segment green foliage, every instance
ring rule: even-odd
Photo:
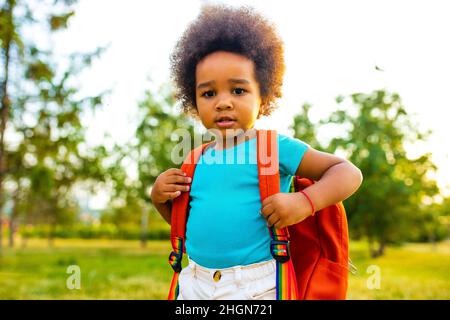
[[[154,183],[158,175],[169,168],[180,167],[180,164],[172,162],[172,153],[180,138],[179,130],[189,134],[188,140],[190,144],[189,149],[193,147],[194,135],[194,127],[192,121],[178,112],[174,107],[176,105],[172,92],[172,88],[168,85],[163,85],[157,92],[147,91],[143,100],[139,105],[139,112],[138,117],[140,121],[137,126],[135,137],[131,142],[124,146],[115,146],[115,161],[108,171],[114,185],[112,201],[102,217],[103,222],[107,221],[115,224],[119,227],[124,224],[132,224],[139,225],[145,217],[146,212],[149,208],[149,189]],[[126,168],[130,163],[135,163],[137,167],[137,179],[131,180]],[[154,229],[151,225],[159,219],[151,214],[149,219],[152,233]]]
[[[323,148],[317,138],[317,132],[316,125],[311,122],[309,118],[309,114],[312,107],[310,104],[305,103],[302,106],[301,112],[300,112],[294,116],[293,123],[290,127],[294,132],[293,136],[302,140],[308,143],[311,147],[319,150],[323,149]]]
[[[73,11],[71,11],[61,15],[52,15],[49,20],[50,28],[53,31],[67,28],[68,21],[70,17],[71,17],[76,13]]]
[[[32,63],[28,64],[27,69],[25,73],[26,78],[37,82],[44,81],[50,82],[54,76],[54,74],[53,70],[51,70],[50,66],[44,62],[39,60],[31,62]]]
[[[72,224],[64,226],[59,225],[54,229],[48,224],[21,226],[18,233],[24,238],[48,238],[50,233],[52,233],[52,237],[58,239],[111,239],[138,240],[142,240],[142,231],[139,225],[133,224],[123,225],[118,227],[113,223],[104,223],[96,225],[85,225],[77,223],[72,223]],[[153,226],[150,231],[146,235],[146,239],[151,240],[170,240],[170,229],[168,225],[161,225],[157,226]]]
[[[320,123],[325,124],[335,124],[349,128],[343,136],[333,138],[327,148],[329,152],[341,152],[362,171],[365,180],[356,195],[348,199],[345,203],[352,235],[356,237],[367,237],[372,245],[378,243],[378,249],[372,248],[372,255],[382,254],[386,244],[421,238],[427,221],[436,226],[436,216],[428,214],[432,210],[425,201],[432,199],[439,193],[435,180],[428,178],[428,174],[436,170],[429,153],[414,159],[408,158],[405,148],[405,143],[411,143],[425,140],[429,133],[421,133],[411,122],[410,116],[406,112],[398,94],[391,94],[381,89],[368,94],[356,93],[347,98],[340,96],[337,100],[339,105],[346,104]],[[435,239],[446,237],[443,229],[433,231]],[[420,231],[411,232],[415,229]]]
[[[354,130],[351,135],[356,142],[350,158],[363,172],[365,181],[358,195],[350,204],[355,218],[353,220],[355,228],[364,229],[370,238],[383,243],[406,239],[413,222],[423,218],[424,199],[432,198],[439,192],[435,182],[427,178],[427,173],[432,172],[436,169],[430,158],[431,154],[426,154],[416,159],[408,159],[404,146],[405,141],[416,141],[423,140],[425,135],[420,133],[411,124],[401,103],[399,95],[389,95],[380,90],[369,96],[358,94],[353,95],[352,100],[360,107],[360,114],[353,119]]]
[[[139,104],[140,111],[139,118],[141,120],[136,131],[136,141],[133,145],[133,153],[138,165],[138,176],[141,184],[139,191],[142,198],[149,199],[147,189],[150,186],[154,183],[158,175],[169,168],[176,167],[181,167],[179,163],[175,164],[172,159],[172,153],[179,141],[180,136],[176,133],[178,129],[185,130],[190,134],[189,144],[193,148],[194,134],[194,127],[191,120],[174,108],[176,104],[170,86],[166,85],[161,87],[157,94],[153,94],[147,90],[145,100]]]
[[[123,201],[117,201],[120,199],[115,199],[115,201],[111,202],[109,207],[103,211],[101,218],[101,223],[112,223],[120,228],[124,226],[129,225],[139,226],[141,222],[141,215],[144,209],[142,202],[131,187],[125,194]]]
[[[1,68],[1,88],[2,116],[0,156],[0,206],[0,216],[3,211],[1,206],[6,202],[12,202],[12,210],[9,218],[17,222],[32,223],[48,223],[52,225],[66,225],[76,222],[79,211],[78,205],[74,197],[73,190],[80,182],[94,181],[98,184],[106,180],[102,162],[106,155],[104,147],[87,148],[85,139],[86,129],[81,122],[84,115],[102,104],[104,93],[87,97],[80,97],[76,82],[79,72],[90,66],[94,58],[98,57],[104,49],[100,48],[88,53],[75,53],[64,59],[56,60],[49,49],[44,47],[45,41],[38,43],[26,34],[25,28],[39,27],[50,23],[47,36],[50,44],[52,33],[66,28],[69,20],[74,14],[72,0],[35,3],[31,2],[8,0],[0,9],[0,33],[2,53]],[[14,139],[3,139],[7,123]]]

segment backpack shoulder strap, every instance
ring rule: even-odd
[[[278,145],[278,138],[276,130],[257,130],[257,151],[258,173],[259,185],[261,201],[262,202],[268,197],[280,192],[279,162]],[[289,241],[289,236],[288,229],[286,228],[280,229],[270,228],[270,233],[273,240]]]
[[[177,243],[179,239],[183,239],[183,246],[184,244],[185,234],[186,228],[187,214],[189,203],[190,190],[187,192],[183,192],[177,197],[172,201],[171,220],[171,236],[172,246],[174,249],[178,247]],[[193,180],[195,169],[201,155],[210,143],[206,143],[191,150],[187,157],[185,159],[180,169],[187,174],[185,175]]]
[[[179,292],[178,280],[182,267],[181,263],[183,254],[185,251],[185,240],[186,224],[188,211],[190,190],[187,192],[183,192],[172,201],[171,220],[171,242],[173,250],[169,256],[169,263],[174,271],[169,291],[168,298],[170,300],[176,300],[178,296]],[[205,143],[191,151],[185,159],[180,169],[187,174],[185,175],[193,180],[195,169],[201,155],[210,143]]]
[[[274,130],[257,130],[257,149],[258,171],[261,200],[262,201],[269,196],[278,193],[280,189],[279,174],[279,164],[278,149],[277,132]]]
[[[280,192],[279,164],[278,145],[278,138],[276,130],[257,130],[257,152],[258,174],[261,203],[268,197]],[[270,250],[272,255],[276,261],[276,296],[277,300],[294,300],[298,298],[297,284],[292,259],[290,259],[289,238],[288,228],[278,229],[274,227],[269,227],[269,231],[271,238]]]

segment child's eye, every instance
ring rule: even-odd
[[[241,95],[246,92],[246,90],[242,88],[236,88],[232,90],[234,91],[233,92],[237,94],[237,95]]]
[[[208,98],[214,96],[214,92],[211,90],[209,90],[205,92],[200,96]]]

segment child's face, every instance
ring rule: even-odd
[[[234,53],[222,51],[217,51],[206,56],[196,65],[196,101],[198,114],[204,126],[208,129],[215,129],[220,131],[224,137],[233,135],[233,129],[239,129],[246,130],[252,128],[258,116],[261,101],[259,85],[254,76],[254,62],[241,55]],[[223,116],[231,117],[232,121],[217,121]]]

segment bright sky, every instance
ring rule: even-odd
[[[135,130],[137,105],[148,88],[156,89],[169,79],[169,56],[175,43],[189,22],[197,16],[202,3],[227,3],[233,5],[250,4],[275,23],[285,44],[286,72],[284,82],[284,97],[280,102],[281,108],[272,116],[258,122],[256,127],[268,127],[287,134],[293,116],[305,101],[313,105],[312,121],[323,119],[336,108],[335,96],[357,92],[368,92],[382,88],[399,93],[408,112],[417,115],[414,119],[422,130],[433,129],[434,133],[428,143],[409,147],[411,157],[428,151],[432,152],[434,161],[439,167],[437,179],[444,194],[450,194],[450,132],[447,115],[450,105],[450,46],[447,35],[450,28],[448,1],[387,1],[383,0],[371,1],[294,1],[290,0],[220,1],[179,0],[175,1],[121,0],[80,0],[68,31],[59,34],[56,43],[57,52],[88,51],[110,42],[109,50],[81,78],[83,92],[95,94],[104,89],[114,89],[103,109],[87,120],[89,127],[89,141],[93,144],[104,144],[103,133],[109,133],[116,142],[123,143],[129,140]],[[330,139],[334,132],[324,132],[322,139]],[[376,72],[375,65],[385,70]]]

